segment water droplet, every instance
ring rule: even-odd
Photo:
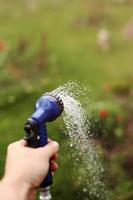
[[[73,144],[71,142],[70,147],[73,147]]]
[[[86,193],[87,191],[87,189],[85,188],[83,188],[83,192]]]

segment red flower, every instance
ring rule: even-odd
[[[101,119],[105,119],[108,115],[109,113],[107,109],[103,109],[99,111],[99,116]]]
[[[0,50],[4,50],[6,47],[6,45],[4,41],[0,40]]]

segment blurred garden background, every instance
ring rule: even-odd
[[[94,140],[105,165],[107,187],[111,194],[109,200],[133,200],[133,101],[133,16],[133,0],[45,0],[0,0],[0,177],[4,172],[4,165],[6,153],[6,149],[8,144],[23,137],[24,134],[23,127],[26,120],[33,111],[36,99],[45,92],[51,91],[60,85],[72,80],[76,80],[90,89],[88,96],[88,102],[91,106],[88,112],[90,113],[91,131],[94,136]],[[55,180],[52,189],[54,199],[72,200],[79,199],[88,200],[92,198],[85,196],[82,187],[82,183],[77,182],[72,177],[73,172],[72,167],[72,162],[69,156],[70,152],[67,146],[68,139],[65,135],[60,127],[58,122],[54,122],[48,125],[50,137],[59,141],[61,147],[60,154],[60,168],[55,176]],[[92,200],[98,200],[95,196]]]

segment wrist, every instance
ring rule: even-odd
[[[26,184],[28,183],[23,183],[22,181],[16,180],[5,176],[2,180],[1,183],[1,189],[2,187],[4,191],[7,191],[8,191],[7,195],[6,192],[5,193],[5,197],[8,196],[12,196],[11,200],[12,199],[15,200],[19,199],[19,200],[23,199],[21,200],[34,200],[35,198],[35,190],[31,189],[30,185]]]

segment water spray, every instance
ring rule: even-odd
[[[25,138],[27,141],[29,147],[36,148],[45,146],[48,142],[48,135],[46,125],[47,121],[48,122],[54,121],[56,118],[60,116],[63,111],[64,107],[62,100],[58,95],[57,93],[53,92],[49,93],[47,93],[45,94],[37,100],[35,107],[35,110],[31,116],[30,116],[25,124],[24,131],[25,129]],[[49,168],[48,174],[45,179],[40,186],[40,200],[49,200],[52,198],[50,192],[50,187],[53,181],[52,180],[52,176],[51,171]]]

